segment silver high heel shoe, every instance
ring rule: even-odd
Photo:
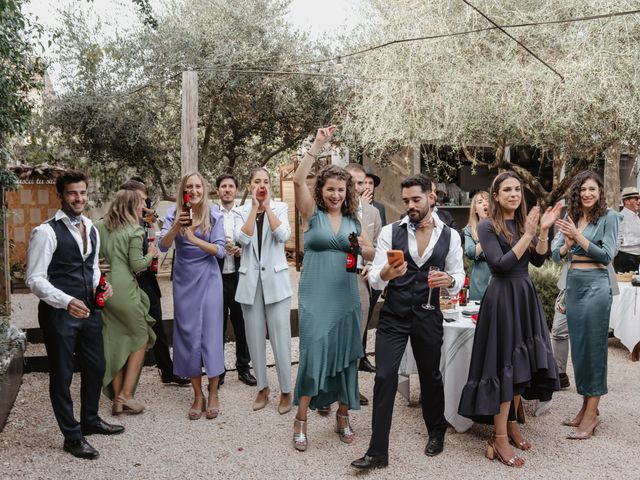
[[[355,437],[355,434],[351,428],[349,420],[349,415],[342,415],[336,412],[336,423],[335,432],[338,433],[339,437],[341,441],[348,444],[352,443]],[[346,426],[341,429],[339,425],[340,419],[346,420]]]
[[[303,429],[306,429],[306,421],[299,420],[297,417],[294,420],[294,427],[298,425],[300,430],[297,434],[294,430],[293,437],[294,448],[299,451],[306,451],[308,444],[307,437],[305,432],[303,432]]]

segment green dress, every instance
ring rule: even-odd
[[[363,356],[360,328],[361,307],[356,274],[346,272],[346,256],[349,246],[348,236],[352,232],[361,233],[360,223],[351,217],[343,216],[337,235],[333,232],[329,219],[324,211],[317,209],[309,221],[309,228],[304,234],[304,260],[299,284],[298,297],[300,352],[294,399],[296,406],[301,396],[311,396],[310,408],[329,405],[338,400],[354,409],[360,409],[357,360]]]
[[[98,220],[95,225],[100,235],[100,256],[105,258],[111,269],[106,278],[113,288],[113,296],[107,300],[102,312],[105,366],[105,374],[103,380],[103,392],[108,398],[113,399],[112,378],[124,366],[130,354],[138,350],[146,343],[149,349],[155,342],[156,336],[151,327],[155,321],[149,314],[149,297],[139,288],[135,275],[149,267],[153,259],[151,255],[143,256],[143,240],[144,232],[141,226],[133,225],[113,231],[108,231],[102,220]],[[137,379],[134,391],[137,386]]]

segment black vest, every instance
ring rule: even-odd
[[[428,313],[420,306],[427,302],[429,291],[427,282],[429,266],[437,266],[442,271],[444,271],[446,257],[449,251],[451,229],[445,225],[431,255],[425,264],[419,267],[414,262],[409,251],[408,240],[407,224],[402,224],[398,221],[392,224],[392,250],[402,250],[408,265],[407,273],[403,276],[389,281],[384,305],[383,312],[394,316],[403,317],[410,315],[412,310],[418,311],[422,315]],[[435,312],[440,312],[439,299],[439,288],[434,288],[431,295],[431,303],[435,308]]]
[[[93,275],[94,261],[96,253],[97,239],[96,229],[92,226],[89,235],[92,247],[92,251],[85,260],[83,258],[76,241],[62,219],[58,220],[52,219],[48,223],[53,230],[57,240],[57,247],[53,254],[47,273],[49,281],[52,285],[66,294],[83,301],[90,308],[94,307],[93,282]]]

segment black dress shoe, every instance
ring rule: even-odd
[[[170,384],[172,383],[181,386],[187,385],[191,383],[191,382],[189,378],[182,377],[175,375],[173,375],[169,377],[162,377],[162,383],[165,384]]]
[[[99,457],[99,452],[95,449],[83,438],[79,440],[73,440],[65,439],[63,446],[63,449],[76,457],[84,459],[95,459]]]
[[[444,437],[430,437],[424,451],[425,455],[430,456],[435,456],[443,452],[444,446]]]
[[[238,379],[243,383],[249,386],[255,386],[257,385],[257,381],[255,377],[249,372],[251,371],[241,371],[243,372],[238,372]]]
[[[388,466],[388,455],[384,455],[374,456],[365,455],[364,457],[358,459],[351,462],[351,466],[355,468],[362,469],[366,469],[383,468]]]
[[[94,434],[111,435],[116,435],[124,432],[124,426],[111,424],[104,422],[101,418],[98,422],[90,425],[81,425],[81,429],[82,433],[86,436]]]
[[[360,403],[362,406],[366,406],[370,403],[369,402],[368,398],[363,395],[360,393],[359,392],[359,397]]]
[[[219,377],[218,383],[218,387],[220,387],[224,385],[225,379],[225,374],[221,374]]]
[[[564,389],[569,387],[570,385],[570,381],[568,375],[565,373],[560,373],[559,376],[560,385],[561,389]]]
[[[371,363],[368,358],[368,357],[364,356],[366,357],[361,358],[359,364],[359,370],[362,371],[366,372],[375,373],[376,372],[376,368]]]
[[[326,416],[330,414],[331,410],[331,405],[329,405],[325,406],[317,407],[317,413],[323,416]]]

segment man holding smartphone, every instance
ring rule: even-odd
[[[369,275],[369,281],[373,288],[381,289],[388,288],[376,335],[376,372],[373,403],[372,435],[366,455],[350,464],[355,468],[366,469],[385,467],[388,463],[389,435],[395,395],[397,389],[399,365],[410,337],[418,369],[421,389],[423,394],[422,411],[430,438],[425,449],[425,455],[434,456],[442,452],[447,424],[444,415],[444,389],[439,367],[443,335],[443,316],[439,307],[439,288],[447,288],[451,294],[457,294],[465,279],[460,236],[430,212],[431,179],[422,173],[406,179],[401,183],[403,200],[407,214],[403,219],[383,227],[377,243],[376,254]],[[392,252],[388,261],[388,250],[403,252],[401,256]],[[431,302],[427,301],[431,289]]]

